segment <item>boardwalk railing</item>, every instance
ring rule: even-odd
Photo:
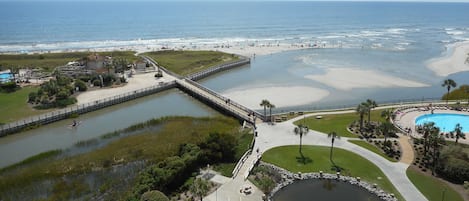
[[[193,86],[194,86],[208,93],[214,97],[219,99],[225,102],[229,101],[230,104],[228,105],[232,105],[241,110],[245,112],[245,114],[242,114],[244,119],[248,118],[250,123],[252,123],[252,121],[249,117],[249,114],[253,115],[262,120],[265,120],[265,117],[263,115],[256,111],[250,109],[232,100],[229,100],[229,99],[210,89],[194,81],[188,79],[184,79],[184,81],[185,81]],[[224,106],[226,105],[222,105],[220,106],[228,109],[230,107]]]
[[[26,129],[38,126],[69,118],[75,115],[83,114],[89,112],[93,111],[124,102],[159,92],[173,88],[176,86],[176,81],[165,83],[146,88],[141,89],[130,92],[117,95],[112,97],[99,100],[92,102],[74,106],[35,116],[25,119],[16,122],[10,123],[0,126],[0,137]]]
[[[250,58],[249,58],[242,56],[239,55],[240,60],[235,61],[222,64],[218,65],[213,67],[187,76],[186,79],[189,79],[195,81],[205,78],[216,73],[230,69],[248,64],[250,64]]]

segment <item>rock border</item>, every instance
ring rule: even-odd
[[[377,196],[384,201],[398,201],[398,199],[392,194],[386,192],[381,189],[375,184],[370,184],[361,180],[360,177],[354,177],[344,176],[339,173],[333,174],[323,173],[321,170],[318,174],[317,172],[311,173],[293,173],[289,171],[269,163],[264,162],[260,162],[259,166],[261,165],[265,166],[274,170],[280,174],[282,178],[282,182],[277,184],[267,197],[267,201],[273,201],[273,197],[278,191],[287,186],[293,183],[298,180],[319,179],[324,179],[335,180],[349,183],[349,184],[358,186]]]

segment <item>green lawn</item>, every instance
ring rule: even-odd
[[[0,55],[0,66],[6,69],[11,68],[42,68],[47,71],[51,71],[55,69],[55,67],[67,64],[68,62],[77,60],[85,57],[91,54],[91,52],[72,52],[70,53],[56,53],[34,54],[10,54]],[[117,57],[122,57],[126,59],[131,62],[141,59],[139,57],[135,56],[135,52],[127,51],[115,51],[113,52],[97,52],[98,54],[103,55]]]
[[[335,131],[339,136],[344,137],[358,138],[358,135],[353,134],[348,131],[347,128],[352,122],[359,119],[359,115],[355,113],[338,114],[330,115],[321,115],[324,116],[320,119],[316,119],[314,116],[308,118],[299,120],[294,122],[295,125],[302,124],[304,120],[304,122],[310,129],[322,132],[327,134],[333,131]],[[371,121],[384,121],[380,116],[382,110],[373,110],[372,112]],[[367,120],[367,115],[364,119]]]
[[[388,157],[387,155],[382,152],[379,148],[365,141],[361,140],[347,140],[350,142],[364,148],[369,150],[375,153],[392,162],[397,162],[397,160],[393,158]]]
[[[428,176],[412,168],[408,168],[406,173],[408,177],[411,181],[429,201],[438,201],[443,200],[443,190],[446,189],[444,195],[444,201],[463,201],[464,199],[454,190],[450,186],[443,182],[431,176]]]
[[[29,93],[39,89],[36,87],[25,87],[21,89],[12,93],[0,93],[0,124],[3,124],[19,120],[31,116],[36,115],[47,112],[49,110],[36,110],[29,106],[27,102]]]
[[[335,173],[336,171],[331,169],[333,166],[329,159],[329,154],[330,148],[321,146],[303,146],[303,152],[307,161],[304,165],[300,159],[299,147],[295,145],[291,146],[284,146],[271,149],[265,152],[262,157],[263,161],[273,164],[286,169],[292,172],[316,172],[323,171],[329,173]],[[339,148],[334,148],[334,161],[337,166],[343,168],[342,173],[344,175],[356,177],[360,177],[364,180],[370,183],[375,183],[387,192],[393,193],[397,196],[399,200],[404,200],[401,195],[378,167],[366,159],[356,154]]]
[[[155,60],[162,66],[171,71],[180,75],[186,76],[196,72],[199,72],[214,66],[228,62],[234,61],[239,59],[238,56],[221,52],[213,51],[177,51],[170,50],[166,51],[163,51],[144,53],[144,55],[151,57]]]

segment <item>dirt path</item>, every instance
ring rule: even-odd
[[[401,147],[402,153],[402,154],[400,161],[398,161],[407,164],[411,165],[414,159],[414,152],[412,146],[410,142],[410,137],[406,135],[400,134],[399,135],[399,143]]]

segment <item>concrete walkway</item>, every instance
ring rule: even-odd
[[[400,140],[403,152],[403,156],[401,162],[391,162],[376,154],[364,148],[348,142],[348,138],[343,137],[335,141],[335,146],[358,154],[366,158],[378,166],[406,200],[411,201],[423,201],[427,200],[406,176],[406,171],[413,158],[413,151],[407,136],[402,136]],[[288,121],[271,125],[265,123],[257,125],[258,136],[253,150],[259,149],[261,153],[275,147],[287,145],[298,145],[300,139],[293,132],[294,126],[293,122],[302,118],[319,115],[354,113],[353,109],[348,111],[342,111],[315,113],[309,114],[292,119]],[[209,195],[203,200],[247,200],[258,201],[262,200],[262,192],[253,186],[249,181],[245,181],[244,177],[247,173],[248,168],[252,165],[253,161],[258,157],[255,151],[246,161],[243,165],[237,177],[222,185],[216,192]],[[326,134],[315,131],[311,131],[303,137],[303,144],[311,145],[330,146],[330,140]],[[254,189],[251,195],[240,194],[239,189],[246,185],[251,185]]]

